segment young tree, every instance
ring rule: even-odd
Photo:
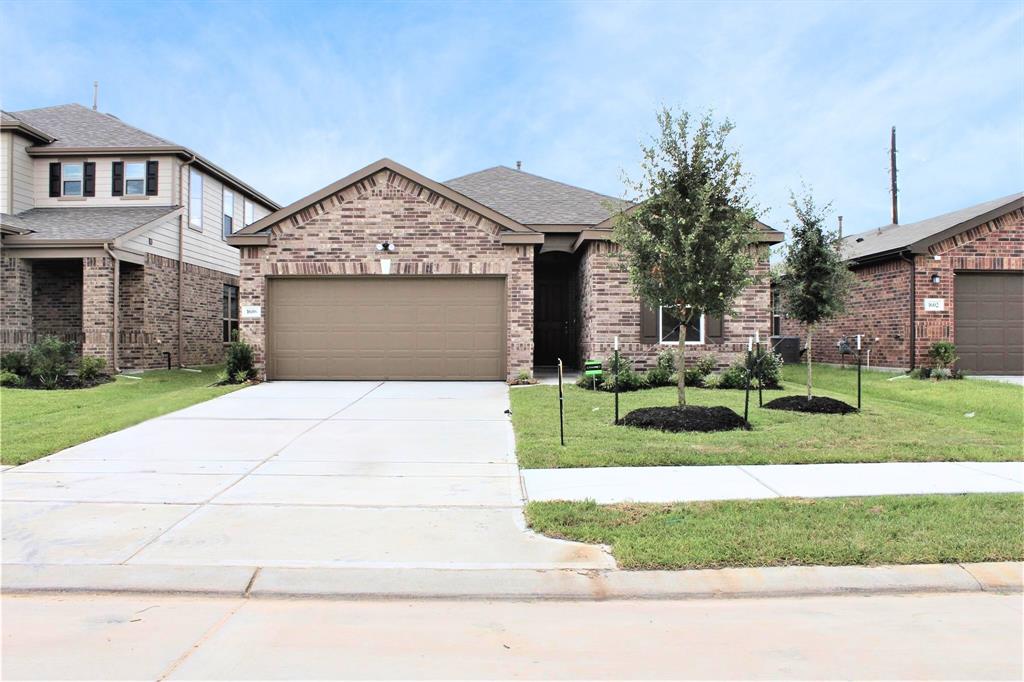
[[[685,327],[703,314],[725,316],[737,296],[752,280],[757,229],[755,211],[747,192],[747,180],[737,153],[725,145],[733,124],[727,120],[717,124],[709,113],[702,116],[692,131],[690,114],[664,109],[656,116],[661,130],[649,146],[642,146],[642,179],[626,183],[637,195],[637,205],[617,215],[613,239],[622,246],[634,293],[651,307],[672,306],[674,315],[681,323],[678,351],[678,405],[686,406],[685,379]]]
[[[841,238],[838,233],[825,228],[825,221],[830,211],[830,204],[822,208],[817,207],[809,190],[805,190],[803,196],[799,199],[791,192],[790,203],[798,221],[790,222],[791,238],[786,254],[783,272],[779,280],[784,306],[788,315],[804,324],[807,329],[807,399],[812,399],[812,341],[814,324],[833,318],[844,311],[846,295],[854,277],[841,256]]]

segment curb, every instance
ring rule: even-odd
[[[1024,592],[1024,562],[995,562],[991,563],[888,566],[807,566],[656,571],[582,570],[488,570],[235,567],[231,566],[53,565],[4,565],[0,588],[4,594],[64,593],[169,594],[257,598],[309,598],[351,600],[604,600],[627,599],[663,600],[769,597],[788,597],[929,592]]]

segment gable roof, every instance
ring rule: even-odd
[[[607,219],[611,214],[605,204],[609,201],[614,207],[629,203],[620,199],[504,166],[497,166],[446,181],[445,185],[526,225],[594,225]]]
[[[496,224],[506,232],[520,235],[524,238],[540,243],[543,236],[524,225],[456,191],[388,158],[383,158],[341,179],[266,216],[228,237],[228,243],[239,246],[251,243],[252,238],[269,236],[272,226],[316,205],[318,214],[324,210],[319,204],[330,197],[386,169],[420,185],[429,191],[480,215]]]
[[[12,237],[4,241],[4,245],[27,244],[38,241],[110,241],[178,211],[178,206],[147,206],[143,207],[74,207],[34,208],[16,215],[0,214],[0,224],[18,233],[17,237]]]
[[[280,208],[277,203],[230,173],[188,148],[125,123],[113,115],[92,110],[76,103],[2,113],[0,124],[4,130],[15,130],[37,140],[38,144],[27,149],[30,156],[60,156],[67,153],[78,153],[96,155],[114,155],[128,153],[168,154],[194,160],[195,164],[208,173],[247,194],[272,209]]]
[[[980,225],[1012,211],[1024,209],[1024,191],[917,222],[905,224],[891,224],[866,232],[845,237],[843,243],[843,255],[848,260],[859,261],[890,257],[904,251],[923,254],[929,246],[946,238]]]

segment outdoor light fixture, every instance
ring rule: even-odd
[[[939,284],[941,280],[939,275],[934,273],[931,277],[931,282],[934,284]]]
[[[394,244],[387,241],[385,241],[376,245],[376,250],[379,251],[393,252],[397,249]]]

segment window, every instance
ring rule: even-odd
[[[83,163],[64,163],[62,166],[63,175],[62,186],[62,196],[83,196]]]
[[[782,330],[782,316],[780,291],[778,285],[772,283],[770,290],[772,317],[772,336],[781,336]]]
[[[659,335],[660,343],[667,344],[678,344],[680,335],[681,321],[673,315],[674,306],[662,306],[659,310]],[[685,340],[687,344],[703,344],[705,333],[705,318],[702,314],[698,319],[692,319],[686,327]]]
[[[244,225],[247,226],[255,222],[255,204],[247,199],[245,199],[243,204],[244,208]]]
[[[239,287],[230,285],[223,285],[223,341],[228,342],[232,341],[238,329],[239,307]]]
[[[203,214],[203,176],[195,169],[191,167],[189,181],[189,223],[191,227],[201,231],[203,227],[202,212]]]
[[[233,230],[234,196],[232,191],[225,188],[223,192],[222,224],[222,236],[226,238],[232,234]]]
[[[141,196],[145,194],[146,184],[146,162],[126,162],[124,166],[125,170],[125,189],[124,194],[130,196]]]

